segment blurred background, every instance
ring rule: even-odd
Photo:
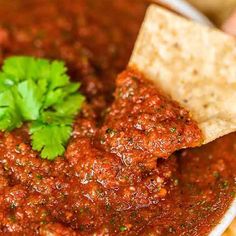
[[[225,20],[227,20],[234,11],[236,11],[236,0],[188,0],[191,4],[204,13],[216,26],[221,27]],[[231,226],[226,232],[223,236],[236,236],[236,219]]]
[[[188,0],[191,4],[200,10],[210,18],[217,26],[221,26],[224,21],[232,14],[235,9],[236,11],[236,0]]]

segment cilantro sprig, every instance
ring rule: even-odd
[[[66,73],[67,69],[62,61],[51,61],[44,59],[37,59],[32,57],[22,56],[14,56],[6,59],[0,72],[0,131],[10,131],[21,126],[25,122],[29,122],[29,131],[31,136],[32,148],[40,152],[40,156],[45,159],[53,160],[58,156],[64,153],[66,144],[71,135],[73,120],[78,113],[85,99],[78,91],[81,83],[71,83],[69,77]]]

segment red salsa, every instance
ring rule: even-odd
[[[192,121],[187,111],[182,108],[176,103],[160,94],[156,87],[138,72],[131,69],[129,69],[120,74],[116,82],[115,99],[111,107],[108,108],[103,125],[98,132],[101,146],[106,150],[115,154],[120,157],[125,164],[130,165],[135,165],[143,163],[152,163],[155,167],[157,158],[167,158],[175,151],[181,148],[199,146],[202,137],[201,132],[194,121]]]
[[[61,0],[56,1],[40,0],[14,0],[10,1],[0,0],[0,63],[8,56],[20,54],[64,60],[68,66],[70,76],[75,80],[82,81],[82,92],[87,96],[87,102],[75,122],[73,133],[64,156],[52,161],[43,160],[31,149],[27,125],[10,133],[0,133],[0,234],[14,233],[18,235],[191,235],[206,235],[222,216],[235,196],[236,186],[236,149],[235,144],[236,134],[228,135],[200,148],[177,150],[188,147],[193,147],[201,143],[201,132],[186,110],[164,96],[140,74],[130,69],[117,76],[126,66],[149,0],[79,0],[75,1]]]

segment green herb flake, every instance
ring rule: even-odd
[[[47,223],[47,221],[46,220],[43,220],[39,223],[42,225],[48,224]]]
[[[83,225],[79,225],[79,231],[84,231],[85,230],[85,226]]]
[[[72,125],[76,115],[78,114],[85,99],[78,91],[80,84],[70,82],[70,78],[66,73],[67,69],[63,61],[51,61],[44,59],[37,59],[32,57],[22,56],[8,57],[4,62],[0,74],[0,131],[10,131],[21,126],[24,122],[28,122],[29,126],[33,149],[39,152],[41,157],[46,159],[53,160],[58,156],[64,155],[65,147],[71,135],[72,129]],[[16,146],[16,152],[20,151]]]
[[[222,182],[221,181],[221,185],[223,189],[228,189],[229,185],[228,181],[226,180]]]
[[[84,207],[80,207],[82,208],[79,208],[79,213],[82,214],[85,212],[85,208]]]
[[[121,232],[123,232],[127,230],[127,227],[123,225],[124,226],[120,226],[120,228],[119,228]]]
[[[38,180],[42,180],[43,178],[43,176],[39,174],[37,174],[36,177]]]
[[[138,214],[136,213],[138,212],[135,211],[131,212],[130,217],[132,218],[136,218]]]
[[[10,215],[9,218],[10,221],[12,222],[16,222],[16,216],[14,215]]]
[[[213,176],[217,179],[221,178],[220,177],[220,173],[218,171],[214,171],[213,174]]]
[[[110,221],[111,226],[112,225],[115,225],[115,219],[113,217]]]
[[[110,211],[111,209],[110,203],[109,205],[108,202],[105,206],[106,211]]]
[[[170,130],[171,133],[175,133],[176,132],[176,128],[175,127],[171,127]]]
[[[106,130],[106,134],[109,134],[110,137],[113,137],[117,132],[117,131],[111,128],[109,128]]]
[[[131,78],[134,82],[138,82],[139,81],[138,77],[132,76]]]

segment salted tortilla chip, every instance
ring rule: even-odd
[[[148,78],[152,80],[167,95],[178,102],[191,113],[192,117],[198,124],[204,135],[204,143],[207,143],[215,139],[231,132],[236,131],[236,41],[233,37],[229,36],[218,30],[209,28],[190,21],[155,5],[151,5],[148,10],[129,63],[129,67],[134,67],[144,74]]]

